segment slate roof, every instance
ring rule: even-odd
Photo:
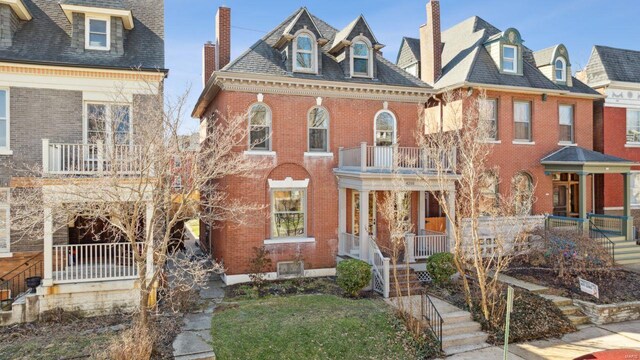
[[[535,55],[530,49],[523,47],[523,76],[500,73],[498,67],[484,46],[489,39],[498,39],[503,32],[478,16],[473,16],[442,32],[441,36],[443,45],[442,58],[442,75],[434,85],[434,88],[439,89],[455,86],[459,86],[464,83],[476,83],[489,85],[523,87],[545,90],[554,90],[593,95],[600,94],[573,77],[573,87],[557,85],[545,76],[536,66]],[[418,45],[417,50],[417,56],[420,57],[420,50]]]
[[[589,84],[601,81],[615,81],[640,83],[640,51],[615,48],[597,45],[593,48],[591,56],[585,70]]]
[[[0,50],[0,61],[49,64],[54,65],[80,66],[129,69],[134,68],[149,69],[164,69],[165,64],[164,45],[164,1],[160,0],[64,0],[65,3],[91,6],[112,7],[121,6],[132,11],[134,18],[134,29],[125,31],[124,56],[95,51],[79,53],[71,48],[72,25],[65,15],[57,1],[47,0],[22,0],[34,18],[29,21],[22,21],[13,39],[13,46]]]
[[[618,164],[633,163],[632,161],[609,155],[608,155],[595,151],[576,146],[566,146],[541,159],[541,164],[559,163],[560,162],[585,164],[592,163],[607,163]]]
[[[313,14],[309,13],[323,38],[330,40],[322,48],[322,68],[319,74],[305,74],[287,71],[282,54],[272,46],[280,39],[283,33],[299,12],[307,10],[301,7],[288,17],[279,25],[255,43],[246,51],[223,68],[220,72],[229,72],[252,73],[287,77],[334,81],[359,83],[380,84],[397,86],[420,87],[429,87],[426,83],[402,70],[380,55],[376,55],[377,79],[353,78],[346,76],[338,60],[328,52],[337,37],[356,22],[358,18],[341,32]]]

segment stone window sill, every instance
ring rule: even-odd
[[[313,243],[315,242],[315,238],[283,238],[281,239],[268,239],[264,240],[264,245],[283,244],[307,243]]]
[[[255,156],[276,156],[276,152],[274,151],[264,151],[250,150],[246,150],[248,151],[244,151],[244,155]]]
[[[304,155],[306,157],[330,157],[332,158],[334,156],[332,152],[305,152]]]
[[[535,145],[536,143],[532,141],[512,141],[512,144],[517,145]]]

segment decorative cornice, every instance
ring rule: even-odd
[[[162,81],[166,74],[160,71],[156,73],[147,71],[131,70],[117,70],[86,68],[75,68],[52,66],[37,65],[10,63],[0,62],[0,73],[9,74],[35,75],[42,76],[70,77],[119,80],[135,80]]]

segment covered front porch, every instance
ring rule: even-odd
[[[546,226],[550,228],[580,231],[591,236],[622,237],[626,240],[634,240],[633,225],[633,219],[631,215],[631,167],[634,163],[627,160],[575,146],[567,146],[543,158],[541,162],[545,169],[545,174],[551,177],[553,184],[553,213],[547,217]],[[589,177],[593,178],[597,174],[618,174],[623,177],[623,186],[621,190],[624,194],[623,215],[619,216],[596,214],[594,210],[588,211],[588,198],[594,196],[595,190],[587,187]]]

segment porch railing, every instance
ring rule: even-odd
[[[389,298],[390,284],[389,280],[390,270],[390,259],[383,256],[374,238],[370,237],[369,239],[370,243],[370,264],[372,265],[373,275],[373,289],[385,298]]]
[[[360,250],[360,241],[359,237],[353,234],[345,233],[340,233],[340,248],[343,255],[345,255],[356,258],[359,258]]]
[[[74,245],[53,245],[53,283],[67,283],[100,281],[134,279],[138,277],[138,267],[134,257],[134,250],[139,254],[143,254],[143,243],[137,244],[133,248],[131,243],[102,243],[98,244]]]
[[[45,174],[58,175],[96,175],[104,173],[109,173],[121,175],[132,175],[141,170],[145,165],[142,158],[142,147],[137,145],[117,145],[107,146],[100,141],[94,144],[50,143],[48,139],[43,139],[43,171]]]
[[[545,225],[547,229],[554,229],[570,231],[572,230],[582,232],[585,219],[564,217],[558,216],[548,215],[546,221],[546,225]]]
[[[10,309],[11,304],[19,297],[23,294],[27,292],[28,289],[26,283],[26,279],[33,277],[43,277],[43,260],[37,260],[18,272],[13,273],[0,283],[0,310]]]
[[[361,143],[360,147],[346,148],[339,149],[339,168],[363,171],[388,170],[410,170],[422,172],[436,172],[439,168],[449,172],[455,171],[456,163],[456,152],[455,148],[445,151],[437,149],[426,149],[419,147],[401,147],[396,145],[390,146],[374,146]]]
[[[443,318],[426,292],[421,296],[421,314],[422,318],[426,323],[433,336],[437,339],[439,347],[440,353],[444,349],[442,348],[443,336],[443,328],[444,322]]]
[[[605,232],[614,236],[621,236],[625,235],[625,227],[626,223],[629,219],[624,216],[618,216],[599,214],[588,214],[588,218],[593,225],[597,227],[600,231]]]
[[[423,260],[437,253],[445,252],[449,252],[449,240],[447,234],[443,233],[427,231],[420,235],[410,234],[405,235],[405,240],[407,261],[411,263],[417,260]]]

